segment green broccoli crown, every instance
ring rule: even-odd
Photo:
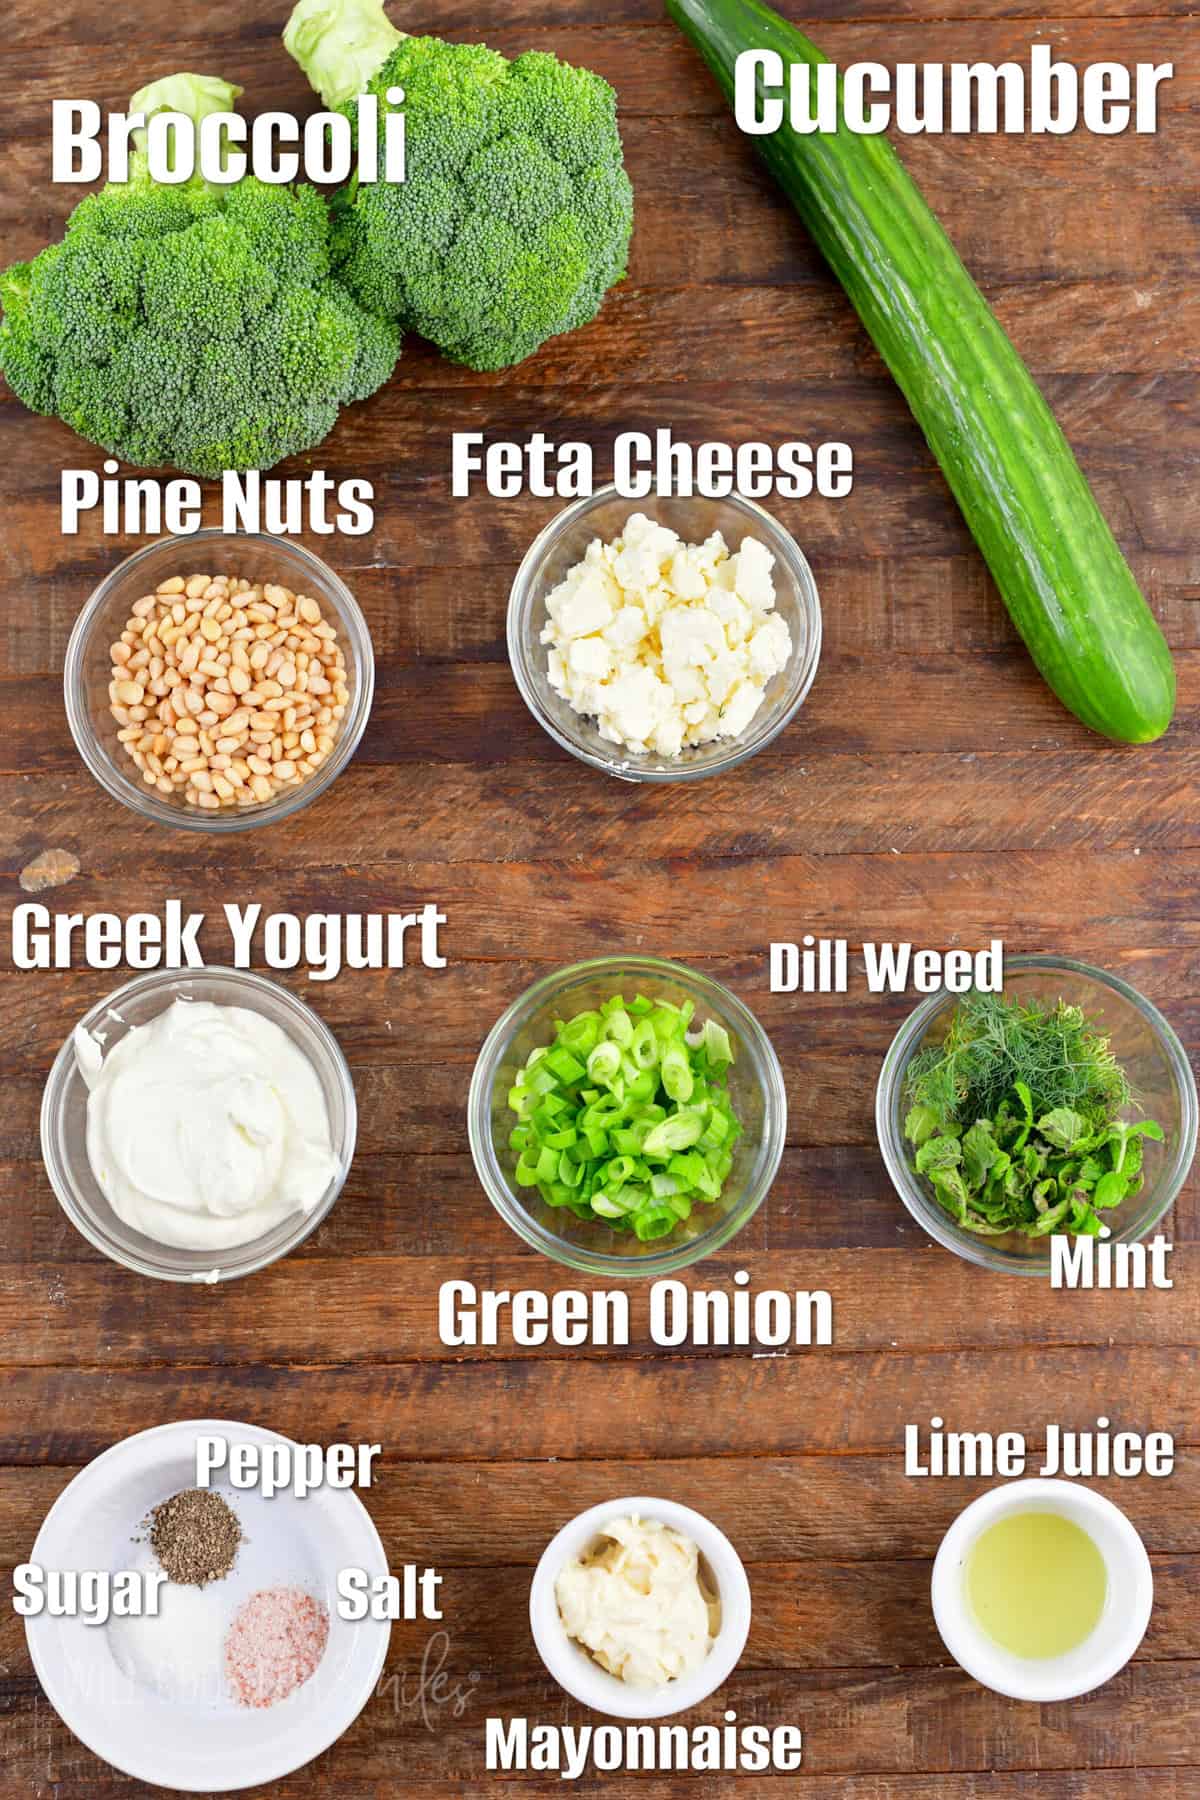
[[[388,87],[403,87],[407,132],[407,180],[356,186],[337,210],[334,249],[337,270],[365,305],[426,336],[452,359],[484,371],[516,364],[534,352],[549,338],[593,320],[609,288],[624,276],[633,220],[633,199],[618,132],[614,91],[601,77],[537,51],[510,60],[484,46],[457,46],[428,36],[400,40],[369,84],[384,112]],[[354,119],[354,101],[343,109]]]
[[[160,187],[135,166],[133,178],[85,199],[72,214],[62,241],[0,276],[0,367],[20,399],[35,412],[59,416],[87,439],[126,461],[216,478],[226,469],[264,468],[321,443],[335,423],[341,405],[368,396],[390,376],[400,349],[397,325],[369,314],[341,283],[330,278],[330,228],[326,203],[313,188],[269,186],[249,177],[226,189],[195,182]]]

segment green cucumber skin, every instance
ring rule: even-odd
[[[797,134],[786,123],[777,133],[752,139],[845,289],[920,424],[1032,658],[1048,684],[1072,713],[1095,731],[1123,743],[1149,743],[1168,729],[1175,706],[1175,671],[1168,646],[1046,401],[885,135],[853,135],[842,126],[831,136]],[[667,11],[702,54],[729,100],[733,98],[735,57],[746,49],[775,49],[787,65],[828,61],[801,33],[757,0],[666,0]]]

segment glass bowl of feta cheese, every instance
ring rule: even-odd
[[[743,497],[623,499],[611,485],[562,512],[533,542],[514,581],[508,615],[508,649],[516,683],[528,707],[551,737],[579,759],[620,779],[653,782],[699,779],[734,767],[769,744],[800,710],[818,670],[822,631],[819,596],[809,563],[791,535],[761,507]]]

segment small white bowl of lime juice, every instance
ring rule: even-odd
[[[996,1487],[967,1507],[947,1532],[935,1561],[932,1580],[932,1607],[943,1643],[962,1668],[984,1686],[1015,1699],[1044,1703],[1072,1698],[1099,1688],[1123,1668],[1137,1650],[1147,1628],[1153,1601],[1153,1573],[1142,1539],[1122,1511],[1100,1493],[1064,1480],[1030,1479]]]

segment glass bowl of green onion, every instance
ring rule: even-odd
[[[724,986],[689,967],[649,957],[607,956],[572,965],[539,980],[508,1008],[490,1033],[475,1064],[468,1106],[469,1137],[476,1170],[495,1208],[518,1235],[553,1260],[585,1273],[622,1278],[669,1275],[722,1248],[749,1221],[769,1191],[782,1158],[787,1114],[783,1076],[771,1043],[750,1010]]]
[[[920,1003],[902,1027],[885,1057],[876,1095],[876,1131],[891,1181],[911,1214],[934,1239],[968,1260],[998,1272],[1048,1276],[1055,1239],[1067,1252],[1065,1275],[1098,1268],[1099,1247],[1137,1244],[1158,1225],[1175,1201],[1196,1156],[1198,1114],[1196,1086],[1188,1058],[1175,1032],[1154,1005],[1121,978],[1064,956],[1028,955],[1006,958],[1002,992],[937,993]]]

